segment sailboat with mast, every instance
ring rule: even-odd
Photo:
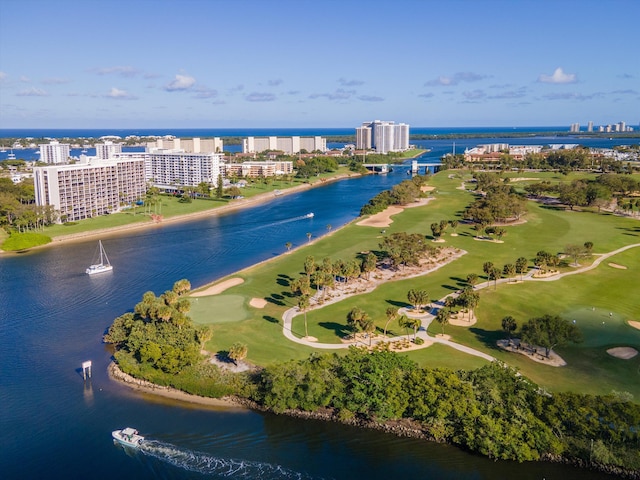
[[[107,256],[101,241],[98,242],[99,258],[99,262],[91,265],[86,269],[86,273],[90,275],[112,271],[113,267],[110,263]]]

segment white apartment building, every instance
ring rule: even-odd
[[[63,164],[68,163],[70,155],[70,144],[61,144],[57,141],[53,140],[48,144],[41,144],[39,148],[40,150],[40,161],[49,164]]]
[[[152,142],[148,142],[146,146],[147,151],[159,150],[181,150],[187,153],[222,153],[224,149],[223,140],[218,137],[207,139],[196,138],[190,139],[183,139],[171,137],[164,137]]]
[[[235,176],[247,178],[250,177],[254,178],[259,177],[269,177],[277,175],[285,175],[293,173],[293,162],[289,161],[246,161],[242,163],[225,163],[221,164],[221,172],[224,178]]]
[[[146,187],[144,172],[144,161],[140,159],[122,159],[100,160],[84,157],[85,163],[40,167],[34,167],[34,179],[35,197],[37,205],[51,205],[59,212],[61,220],[75,221],[119,211],[125,205],[144,198]]]
[[[370,150],[372,147],[372,131],[371,127],[364,125],[356,128],[356,149],[363,150]]]
[[[374,148],[377,153],[385,154],[389,152],[400,151],[404,151],[409,149],[409,125],[404,123],[396,124],[392,121],[384,121],[376,120],[372,122],[364,122],[361,127],[356,128],[356,149],[369,149]]]
[[[223,153],[189,153],[179,150],[172,150],[155,149],[147,152],[122,152],[115,158],[128,159],[138,159],[144,162],[145,170],[144,177],[146,181],[159,188],[167,190],[175,190],[185,186],[196,186],[203,182],[216,185],[221,172],[220,168],[223,158]]]
[[[320,136],[308,137],[301,137],[297,136],[289,137],[279,137],[272,136],[268,137],[248,137],[243,140],[243,153],[260,153],[268,150],[275,151],[281,151],[289,155],[298,153],[302,150],[309,152],[318,151],[323,152],[327,152],[326,139]]]
[[[103,143],[95,143],[96,153],[96,157],[100,160],[104,160],[108,159],[113,158],[118,154],[122,152],[122,144],[118,143],[114,143],[110,141],[106,141]]]

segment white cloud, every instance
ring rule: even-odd
[[[6,78],[7,80],[8,76],[5,72],[1,71],[0,72],[0,82],[3,82]]]
[[[90,71],[99,75],[108,75],[113,74],[120,75],[126,77],[131,77],[136,75],[140,72],[136,68],[129,66],[115,66],[111,67],[98,67],[90,70]]]
[[[282,84],[283,82],[283,80],[281,79],[275,79],[273,80],[269,80],[268,83],[269,86],[277,86]]]
[[[353,80],[348,80],[342,77],[343,78],[338,79],[339,84],[342,86],[357,86],[362,85],[365,83],[364,81],[352,79]]]
[[[193,89],[195,93],[193,96],[193,98],[203,99],[214,98],[218,96],[218,91],[214,89],[204,86],[198,86]]]
[[[271,93],[259,92],[253,92],[245,96],[245,100],[252,102],[266,102],[273,101],[276,99],[275,95]]]
[[[32,87],[28,89],[22,90],[16,93],[17,96],[37,96],[41,97],[50,95],[46,91],[41,89]]]
[[[357,98],[362,101],[375,102],[379,102],[384,101],[384,98],[376,96],[364,95],[362,95],[358,97]]]
[[[478,74],[473,72],[456,72],[452,77],[446,76],[440,76],[434,79],[428,81],[423,85],[428,86],[450,86],[457,85],[462,82],[473,82],[481,80],[487,78],[487,75]]]
[[[43,85],[44,84],[53,85],[70,83],[70,80],[62,78],[55,78],[51,77],[53,78],[46,78],[42,80]]]
[[[603,97],[603,93],[599,92],[587,95],[576,93],[554,93],[546,95],[543,95],[543,98],[550,100],[566,100],[585,101]]]
[[[542,74],[538,77],[538,82],[545,83],[560,84],[577,83],[577,77],[575,74],[571,74],[565,73],[561,67],[558,67],[551,76]]]
[[[324,97],[330,100],[345,100],[350,98],[357,93],[355,90],[346,90],[340,88],[331,93],[327,93],[313,94],[309,95],[309,98],[314,99]]]
[[[105,95],[106,98],[130,100],[136,99],[138,98],[130,94],[124,90],[119,89],[115,87],[112,87],[109,93]]]
[[[163,88],[167,91],[182,91],[190,89],[196,82],[194,78],[187,75],[176,74],[175,79]]]
[[[424,94],[419,94],[418,97],[425,98],[433,98],[435,95],[432,93],[426,93]]]

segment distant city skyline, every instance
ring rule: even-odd
[[[640,67],[635,50],[640,3],[635,0],[563,0],[410,1],[304,0],[182,0],[83,2],[79,0],[4,0],[0,5],[0,128],[131,128],[356,127],[364,119],[391,118],[417,127],[570,126],[582,118],[581,125],[615,125],[622,121],[637,130],[640,118]]]

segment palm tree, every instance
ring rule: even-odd
[[[375,322],[370,318],[369,318],[368,314],[364,313],[360,321],[360,325],[363,332],[367,334],[369,338],[369,347],[372,343],[372,333],[374,333],[376,329]]]
[[[306,235],[308,239],[309,244],[312,236],[313,235],[309,232],[307,232]]]
[[[422,323],[420,319],[416,318],[411,318],[413,319],[409,319],[409,326],[413,328],[414,330],[414,341],[416,340],[417,336],[417,330],[421,327]]]
[[[398,317],[398,309],[393,307],[387,307],[385,314],[386,312],[387,322],[385,323],[384,332],[384,336],[388,335],[387,334],[387,329],[390,322]]]
[[[449,323],[450,309],[445,307],[438,310],[438,311],[435,318],[437,322],[441,324],[442,330],[442,334],[444,337],[444,329],[445,325]]]
[[[517,328],[517,324],[515,319],[511,316],[505,316],[502,320],[502,329],[507,333],[508,337],[509,344],[511,344],[511,333],[515,331]]]
[[[516,264],[516,272],[520,274],[521,276],[521,282],[523,279],[523,275],[525,271],[526,273],[528,262],[528,260],[524,257],[519,257],[516,261],[515,266]]]
[[[310,305],[310,299],[309,295],[305,294],[304,294],[299,297],[298,302],[298,306],[299,310],[303,311],[304,315],[305,333],[305,337],[309,337],[308,336],[307,311]]]

